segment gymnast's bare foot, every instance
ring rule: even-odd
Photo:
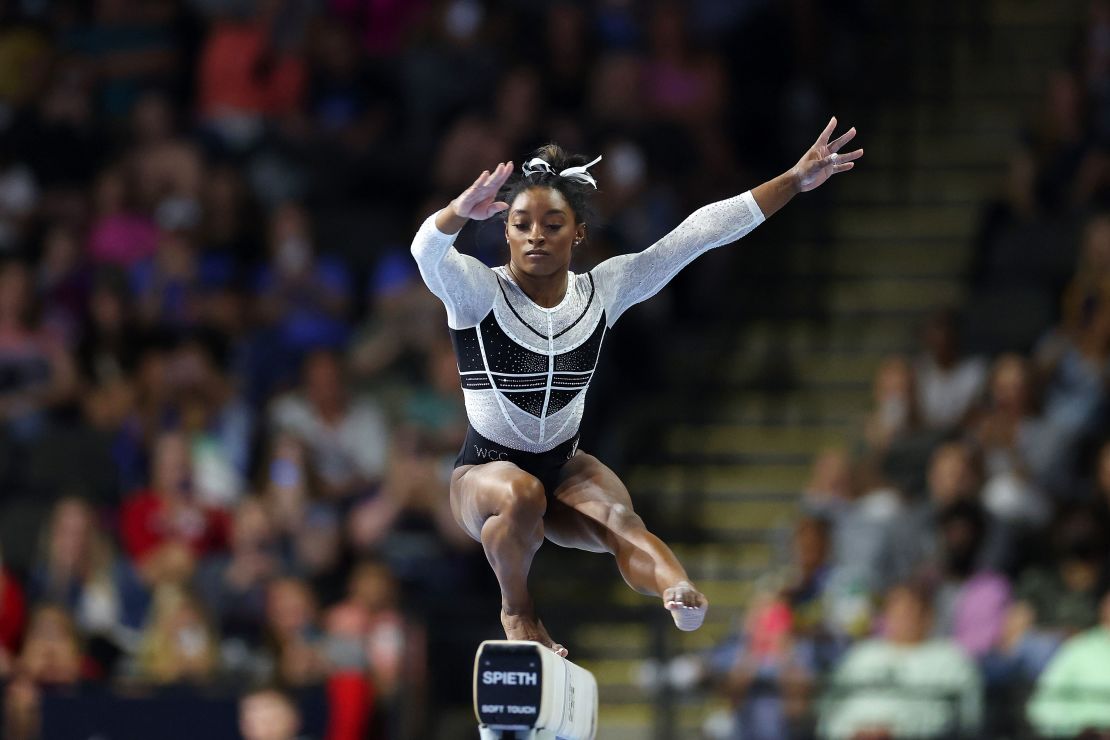
[[[549,648],[558,655],[566,658],[569,652],[561,645],[554,643],[541,621],[533,613],[507,614],[503,609],[500,616],[507,640],[525,640],[537,642]]]
[[[683,631],[694,631],[702,625],[708,608],[708,602],[705,596],[694,588],[692,584],[687,581],[681,581],[664,591],[663,596],[664,605],[671,613],[677,627]]]

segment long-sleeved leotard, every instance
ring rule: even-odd
[[[412,251],[426,285],[446,305],[470,426],[483,438],[508,449],[529,453],[544,453],[569,443],[573,455],[586,394],[606,331],[630,306],[653,296],[685,266],[705,251],[740,239],[765,219],[750,192],[699,208],[655,244],[640,252],[610,258],[584,274],[569,273],[567,293],[558,305],[549,309],[536,305],[521,290],[505,267],[490,268],[453,248],[455,235],[445,235],[436,228],[434,214],[424,222],[413,241]]]

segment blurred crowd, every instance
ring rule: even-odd
[[[482,554],[452,522],[445,483],[466,427],[443,310],[422,284],[406,249],[416,225],[494,162],[515,159],[552,138],[571,151],[602,153],[601,223],[592,231],[587,260],[649,244],[694,207],[750,186],[759,172],[786,164],[785,145],[810,141],[824,118],[821,94],[853,67],[852,34],[818,34],[818,3],[727,2],[490,2],[479,0],[13,0],[0,4],[0,709],[3,738],[26,740],[78,714],[42,711],[44,703],[96,687],[227,686],[243,691],[240,728],[244,737],[274,739],[326,732],[301,716],[303,689],[325,695],[327,738],[427,737],[436,676],[428,676],[429,635],[446,635],[469,601],[496,603]],[[463,232],[462,248],[493,263],[502,258],[496,226]],[[599,377],[594,414],[617,401]],[[841,8],[828,25],[851,26],[853,14]],[[634,358],[647,378],[651,360],[641,348]]]
[[[909,737],[1110,737],[1110,196],[1107,114],[1110,109],[1110,2],[1094,0],[1070,58],[1048,78],[1048,91],[1014,153],[1005,191],[984,209],[970,305],[936,313],[925,320],[916,354],[885,357],[874,376],[871,405],[854,441],[816,456],[782,570],[760,579],[745,619],[732,640],[704,655],[686,656],[644,675],[685,691],[711,681],[736,708],[728,718],[708,723],[707,734],[723,738],[829,737],[874,740]]]
[[[1110,732],[1110,441],[1110,417],[1105,401],[1106,355],[1088,353],[1082,338],[1057,326],[1030,356],[1008,352],[992,359],[961,353],[953,314],[944,311],[929,319],[919,355],[887,357],[875,375],[872,405],[855,444],[823,451],[815,460],[783,566],[760,579],[738,636],[705,656],[680,660],[667,671],[682,689],[712,678],[738,707],[725,737],[762,738],[809,737],[816,727],[823,738],[1076,736],[1088,729]]]

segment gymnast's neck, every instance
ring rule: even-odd
[[[512,278],[529,299],[539,306],[545,308],[553,308],[561,303],[565,296],[568,289],[569,271],[569,264],[563,266],[561,270],[556,271],[548,275],[532,275],[519,268],[510,260],[506,266],[508,271]]]

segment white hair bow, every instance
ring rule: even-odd
[[[598,188],[595,178],[588,172],[588,168],[601,161],[603,156],[599,156],[587,164],[568,168],[556,173],[548,162],[538,157],[534,158],[523,164],[522,171],[525,176],[529,176],[543,172],[574,180]]]

